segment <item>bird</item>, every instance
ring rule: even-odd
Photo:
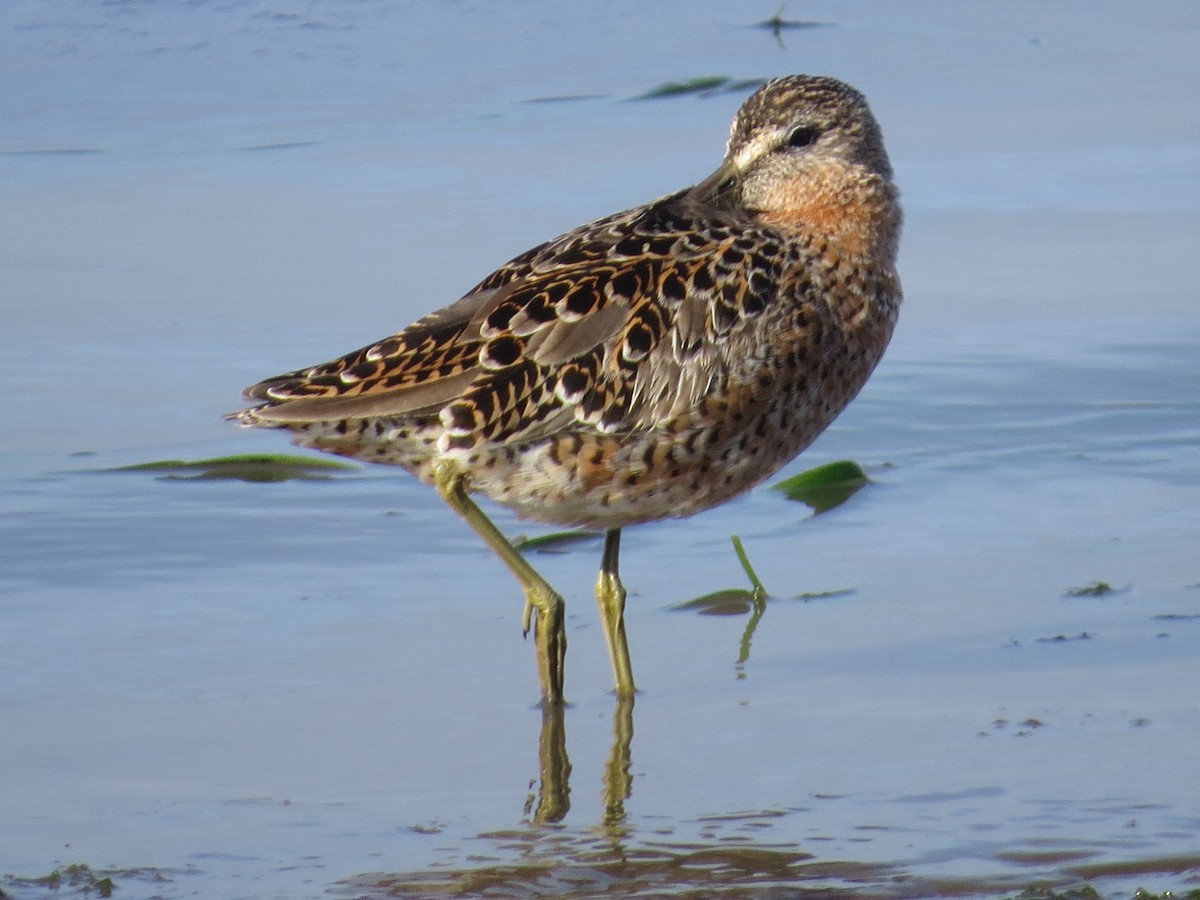
[[[266,379],[244,391],[257,404],[228,416],[244,426],[285,429],[300,446],[406,469],[433,487],[509,568],[524,591],[523,630],[533,629],[542,704],[562,705],[566,643],[563,597],[536,571],[472,498],[481,493],[526,519],[605,532],[596,594],[618,698],[632,698],[636,690],[624,620],[627,592],[618,575],[621,529],[650,521],[689,516],[739,496],[774,474],[814,441],[864,386],[890,340],[903,298],[896,263],[902,220],[899,193],[879,125],[862,93],[832,76],[790,75],[765,81],[736,112],[721,165],[695,185],[580,226],[512,258],[451,304],[430,313],[402,330],[337,359]]]

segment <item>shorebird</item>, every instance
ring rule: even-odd
[[[513,572],[525,593],[524,630],[533,627],[543,703],[562,703],[565,645],[564,602],[469,496],[477,491],[533,520],[606,531],[596,594],[619,697],[631,697],[635,689],[624,623],[626,592],[618,573],[619,538],[625,526],[700,512],[743,493],[776,472],[812,442],[856,395],[882,356],[895,324],[902,296],[895,264],[901,221],[898,194],[879,126],[860,92],[833,78],[796,75],[770,80],[748,98],[733,120],[724,160],[713,174],[689,188],[581,226],[528,250],[496,270],[458,300],[388,337],[327,363],[269,378],[245,391],[258,405],[230,416],[246,425],[287,429],[300,445],[364,460],[401,466],[433,486]]]

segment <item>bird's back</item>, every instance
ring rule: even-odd
[[[476,489],[532,518],[564,524],[610,528],[699,511],[745,491],[773,473],[813,441],[863,386],[889,340],[901,298],[894,262],[901,214],[877,126],[859,95],[837,82],[800,76],[768,83],[738,113],[724,166],[698,186],[583,226],[523,254],[490,275],[459,301],[390,337],[331,362],[266,380],[246,392],[262,404],[236,415],[246,424],[289,429],[303,445],[372,461],[399,464],[429,481],[435,458],[453,458]]]

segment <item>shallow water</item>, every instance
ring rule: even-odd
[[[122,896],[377,896],[444,892],[709,894],[842,889],[865,896],[1014,893],[1033,881],[1095,884],[1108,896],[1200,886],[1200,552],[1200,317],[1196,303],[1200,152],[1194,5],[1166,3],[1135,13],[1118,4],[863,7],[833,2],[783,12],[826,24],[779,33],[752,27],[776,6],[734,16],[721,3],[592,6],[313,2],[286,11],[260,4],[82,3],[6,3],[0,17],[0,154],[0,381],[10,422],[0,449],[0,837],[0,888],[17,897],[47,893],[29,879],[74,862],[112,876]],[[703,177],[715,163],[740,92],[627,103],[662,82],[713,73],[746,79],[800,70],[834,73],[865,89],[882,120],[906,199],[905,318],[882,367],[849,411],[786,474],[842,457],[860,461],[873,483],[820,517],[767,489],[694,519],[629,530],[622,561],[639,695],[632,710],[616,706],[591,592],[600,550],[595,541],[534,559],[569,600],[568,708],[560,721],[538,712],[531,646],[519,638],[520,595],[503,570],[432,493],[402,473],[376,468],[271,484],[102,471],[144,461],[285,450],[280,435],[239,432],[220,421],[245,383],[364,344],[455,297],[494,265],[548,235]],[[671,609],[709,591],[745,585],[728,537],[739,534],[772,596],[758,620]],[[542,533],[497,509],[506,533]],[[1098,580],[1115,588],[1103,597],[1067,595]]]

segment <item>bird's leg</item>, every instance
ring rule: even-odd
[[[445,459],[434,462],[434,481],[440,495],[483,539],[508,567],[523,588],[526,600],[522,621],[526,634],[532,625],[534,630],[539,679],[544,704],[557,705],[563,703],[563,673],[566,649],[565,604],[562,598],[536,571],[467,494],[465,477],[453,462]]]
[[[620,537],[620,529],[610,529],[606,534],[601,568],[596,589],[596,594],[615,679],[617,697],[632,698],[635,690],[623,616],[627,592],[619,579],[618,564]]]

